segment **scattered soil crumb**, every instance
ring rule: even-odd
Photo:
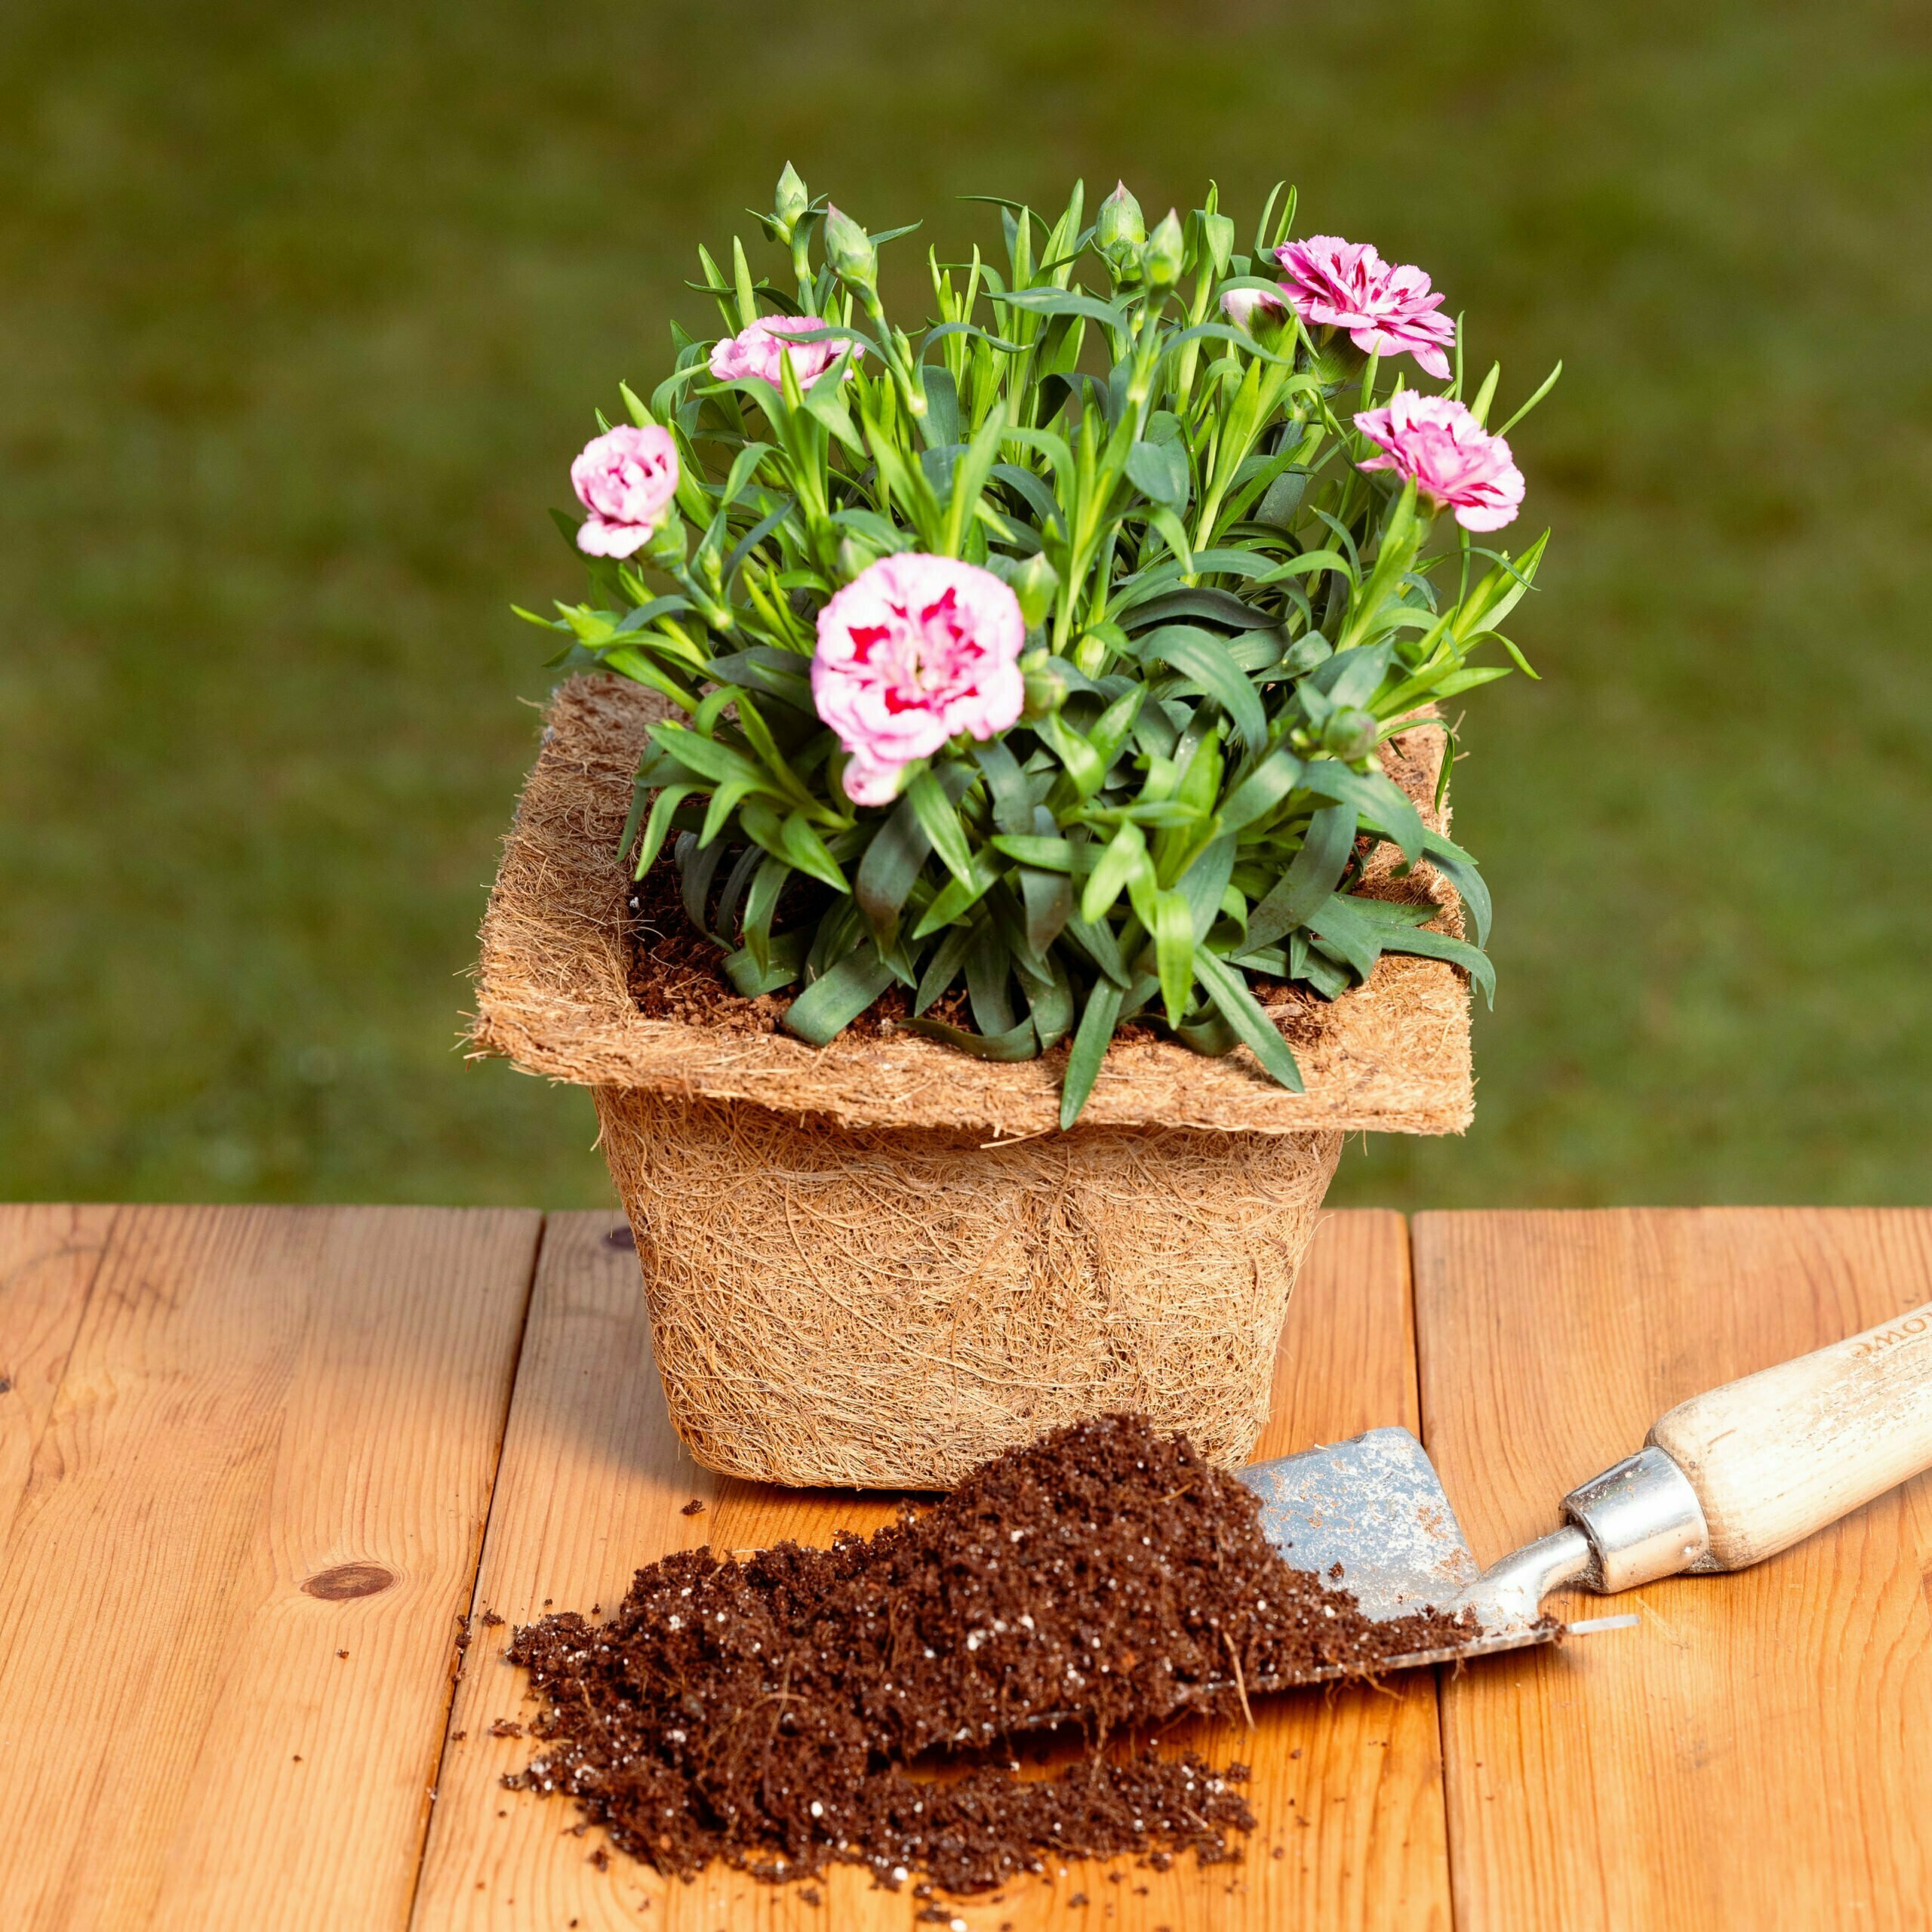
[[[512,1738],[521,1737],[525,1729],[521,1723],[506,1718],[498,1718],[490,1725],[488,1735],[497,1738]]]
[[[508,1651],[544,1705],[528,1728],[543,1750],[507,1786],[573,1796],[618,1847],[667,1874],[688,1877],[717,1858],[767,1880],[817,1878],[835,1861],[863,1866],[894,1887],[919,1872],[915,1897],[981,1892],[1070,1857],[1142,1854],[1161,1869],[1183,1849],[1207,1863],[1229,1858],[1255,1820],[1240,1791],[1247,1767],[1154,1756],[1150,1746],[1103,1756],[1102,1743],[1192,1709],[1234,1716],[1242,1709],[1230,1659],[1248,1690],[1331,1669],[1366,1676],[1401,1653],[1467,1638],[1474,1629],[1430,1611],[1383,1623],[1365,1619],[1346,1590],[1286,1565],[1262,1535],[1255,1494],[1139,1417],[1112,1416],[1073,1426],[984,1465],[933,1509],[822,1551],[785,1543],[739,1561],[708,1548],[675,1552],[638,1571],[621,1607],[602,1625],[567,1611],[515,1629]],[[1089,1752],[1054,1777],[1015,1777],[1012,1739],[1057,1727],[1084,1734]]]
[[[682,1507],[680,1513],[688,1517],[696,1516],[704,1512],[706,1506],[701,1499],[693,1497]]]

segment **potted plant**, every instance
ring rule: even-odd
[[[1002,263],[930,263],[932,318],[909,332],[886,313],[873,235],[786,170],[764,229],[789,263],[783,285],[700,253],[721,334],[676,340],[672,371],[591,440],[571,472],[583,517],[559,520],[590,568],[590,598],[541,622],[564,636],[559,688],[485,918],[475,1042],[534,1071],[594,1088],[605,1151],[636,1235],[669,1412],[694,1456],[715,1469],[786,1481],[929,1487],[1052,1425],[1107,1408],[1141,1409],[1224,1461],[1244,1457],[1263,1421],[1286,1299],[1346,1131],[1457,1132],[1470,1118],[1466,979],[1490,989],[1487,895],[1474,859],[1447,837],[1448,700],[1523,663],[1500,627],[1534,580],[1543,539],[1515,556],[1478,540],[1512,521],[1524,491],[1503,432],[1489,428],[1497,374],[1466,389],[1460,335],[1423,273],[1331,236],[1296,239],[1294,195],[1272,195],[1248,254],[1217,200],[1152,228],[1121,186],[1087,220],[1078,186],[1056,222],[1001,202]]]

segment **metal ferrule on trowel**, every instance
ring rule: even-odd
[[[1678,1574],[1740,1570],[1794,1543],[1932,1465],[1932,1303],[1861,1334],[1692,1398],[1669,1411],[1651,1427],[1646,1445],[1563,1498],[1565,1524],[1483,1571],[1475,1561],[1428,1454],[1407,1429],[1389,1426],[1239,1472],[1261,1497],[1263,1531],[1292,1567],[1328,1576],[1378,1621],[1419,1611],[1472,1612],[1478,1631],[1468,1642],[1389,1659],[1378,1669],[1420,1665],[1548,1641],[1566,1629],[1540,1614],[1545,1597],[1569,1585],[1611,1595]],[[1625,1616],[1568,1624],[1567,1634],[1585,1634],[1638,1622]]]

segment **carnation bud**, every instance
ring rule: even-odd
[[[1039,628],[1050,615],[1060,583],[1059,573],[1043,552],[1038,552],[1023,561],[999,556],[989,557],[987,567],[1004,581],[1016,595],[1028,631]]]
[[[874,245],[863,228],[834,206],[828,205],[823,233],[826,259],[839,278],[864,297],[875,294],[877,256]]]
[[[841,583],[850,583],[877,561],[878,552],[849,533],[840,540],[835,558],[838,577]]]
[[[651,562],[666,568],[682,564],[686,559],[688,537],[684,521],[674,512],[667,515],[651,534],[645,553]]]
[[[1323,746],[1345,763],[1356,763],[1368,756],[1376,744],[1380,726],[1373,714],[1356,707],[1343,706],[1332,712],[1322,729]]]
[[[1141,275],[1151,287],[1159,288],[1171,287],[1180,276],[1185,256],[1183,231],[1176,212],[1171,209],[1148,238],[1140,253]]]
[[[787,240],[798,221],[810,207],[810,198],[806,186],[788,160],[780,177],[774,196],[774,215],[783,227]]]
[[[1292,332],[1292,319],[1286,302],[1279,295],[1251,288],[1231,290],[1223,297],[1221,306],[1231,321],[1263,348],[1272,352],[1278,351]]]
[[[1143,214],[1137,200],[1126,189],[1123,180],[1102,203],[1097,214],[1094,240],[1100,253],[1117,276],[1137,263],[1140,251],[1146,238]]]
[[[1030,654],[1022,662],[1024,692],[1023,721],[1032,721],[1058,712],[1065,703],[1068,689],[1064,675],[1053,666],[1048,654],[1041,651]]]

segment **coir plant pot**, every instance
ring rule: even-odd
[[[633,995],[631,883],[617,851],[647,725],[663,707],[638,685],[608,675],[573,679],[558,691],[512,830],[484,928],[475,1044],[534,1072],[592,1088],[611,1169],[635,1232],[665,1395],[675,1426],[697,1461],[719,1472],[792,1484],[944,1487],[987,1457],[1072,1420],[1111,1410],[1140,1410],[1225,1464],[1243,1460],[1265,1422],[1277,1343],[1292,1285],[1346,1133],[1461,1131],[1472,1115],[1467,989],[1460,971],[1437,960],[1386,955],[1365,986],[1332,1002],[1292,995],[1269,1011],[1291,1041],[1308,1090],[1299,1095],[1265,1081],[1245,1051],[1208,1060],[1161,1038],[1116,1038],[1079,1124],[1059,1131],[1058,1059],[995,1063],[891,1028],[814,1048],[785,1035],[644,1015]],[[1384,747],[1385,765],[1430,819],[1441,735],[1417,729]],[[1461,931],[1454,892],[1426,864],[1399,879],[1371,866],[1371,891],[1439,906],[1441,930]]]

